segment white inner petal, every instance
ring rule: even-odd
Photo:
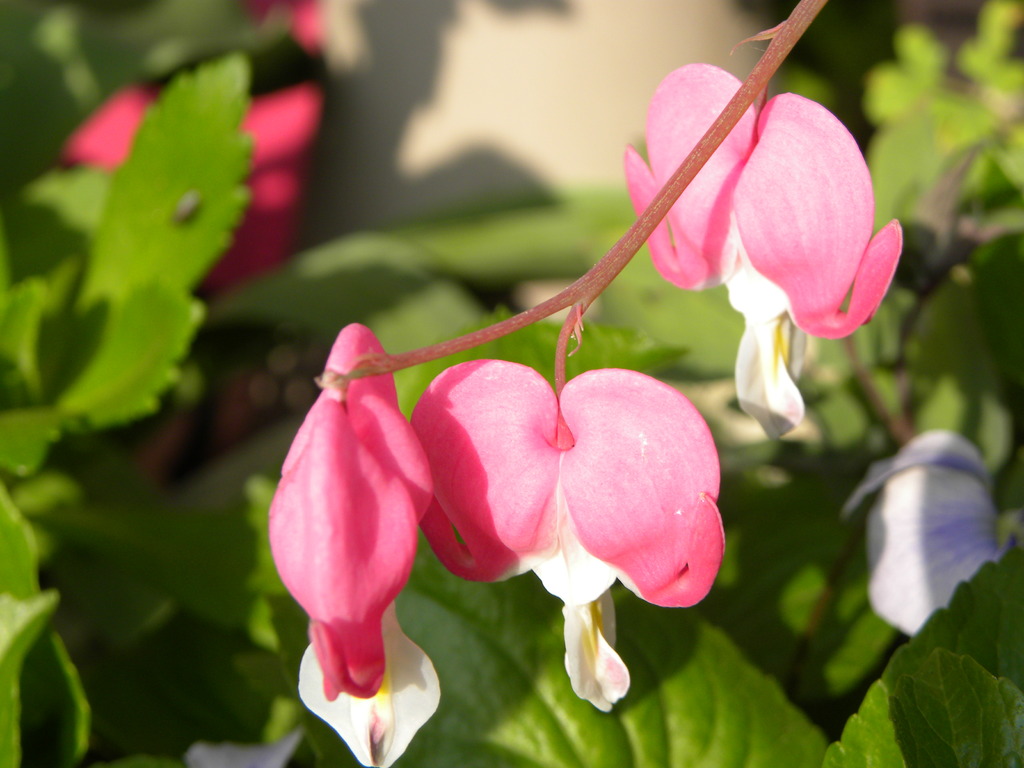
[[[741,408],[759,421],[769,437],[776,438],[798,425],[804,416],[804,402],[795,381],[802,367],[807,336],[793,324],[788,315],[784,313],[764,322],[755,322],[748,318],[737,356],[736,377],[737,395]]]
[[[579,697],[588,701],[602,711],[610,711],[614,703],[623,697],[628,690],[630,682],[628,669],[613,648],[615,637],[615,620],[614,605],[609,591],[605,591],[597,601],[581,605],[564,607],[566,656],[565,664],[573,690]]]
[[[555,491],[556,506],[557,546],[554,555],[535,565],[533,569],[549,592],[558,597],[568,606],[581,606],[596,600],[615,582],[616,574],[611,567],[585,550],[575,532],[568,511],[560,480]]]
[[[726,282],[730,302],[735,309],[744,315],[748,323],[766,323],[783,314],[789,314],[789,301],[784,291],[778,286],[759,273],[753,266],[744,248],[740,242],[737,251],[737,264],[733,273]]]
[[[417,731],[435,713],[440,697],[439,681],[430,658],[400,630],[393,603],[384,614],[383,624],[386,664],[385,680],[375,697],[364,699],[342,693],[332,702],[324,696],[322,671],[311,646],[304,652],[299,673],[299,695],[305,705],[337,732],[364,766],[389,767],[403,754]]]

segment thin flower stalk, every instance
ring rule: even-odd
[[[828,0],[801,0],[786,21],[771,30],[771,42],[747,78],[704,135],[627,231],[595,266],[557,295],[530,309],[482,329],[439,343],[397,354],[377,354],[364,356],[345,378],[349,380],[392,372],[448,356],[489,342],[539,321],[573,305],[579,305],[583,313],[625,267],[651,235],[686,188],[754,102],[764,93],[770,80]]]

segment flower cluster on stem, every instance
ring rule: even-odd
[[[709,427],[679,390],[634,370],[594,369],[567,381],[565,365],[571,337],[581,342],[583,314],[650,236],[658,269],[684,289],[726,282],[749,323],[738,370],[741,400],[772,434],[785,431],[798,414],[766,381],[783,370],[795,377],[803,344],[793,327],[828,337],[844,335],[869,318],[889,282],[901,244],[895,222],[870,240],[871,183],[835,118],[806,99],[777,97],[758,112],[751,105],[826,0],[801,0],[787,22],[759,37],[772,43],[744,84],[702,64],[680,70],[658,91],[649,122],[651,170],[633,152],[626,167],[639,218],[600,263],[559,295],[528,311],[466,336],[400,355],[386,355],[369,330],[356,324],[341,330],[320,381],[323,388],[286,458],[270,515],[271,548],[284,583],[310,617],[310,643],[299,669],[299,694],[308,707],[334,727],[364,765],[391,766],[439,705],[439,679],[428,657],[400,628],[394,600],[409,578],[420,527],[438,558],[458,577],[493,582],[532,570],[564,605],[566,668],[575,693],[605,711],[629,691],[629,671],[615,649],[615,605],[609,590],[616,579],[645,601],[661,606],[690,607],[708,594],[723,558],[725,536],[718,505],[719,460]],[[445,370],[427,388],[408,423],[399,411],[391,372],[481,344],[572,306],[556,346],[554,388],[534,369],[501,360],[475,360]],[[853,217],[836,210],[834,193],[823,204],[810,198],[828,163],[836,163],[855,201]],[[770,207],[774,220],[747,214],[779,178],[805,202],[778,194]],[[832,276],[820,268],[810,277],[799,274],[827,248],[837,253]],[[688,115],[693,115],[664,128],[664,115]],[[826,221],[809,230],[805,220],[825,215]],[[767,417],[749,405],[764,404]]]

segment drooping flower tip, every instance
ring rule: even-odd
[[[630,684],[629,670],[614,649],[616,637],[615,624],[615,608],[609,591],[605,591],[596,601],[579,606],[567,605],[563,607],[565,648],[565,666],[574,693],[603,711],[608,712],[616,702],[627,694]]]
[[[753,270],[783,291],[796,326],[813,335],[831,337],[846,336],[870,318],[890,283],[903,244],[899,224],[893,220],[873,238],[874,200],[869,172],[854,138],[842,124],[821,105],[792,93],[774,96],[759,113],[752,106],[684,192],[649,242],[655,265],[668,280],[691,290],[729,282],[741,270]],[[706,64],[690,64],[670,74],[658,88],[649,108],[647,127],[649,168],[631,147],[626,152],[626,176],[636,212],[644,209],[709,127],[741,85],[737,79],[723,70]],[[745,315],[759,308],[736,306]],[[849,307],[841,310],[849,295]]]
[[[367,697],[354,696],[344,692],[333,699],[326,696],[322,670],[312,646],[304,653],[299,674],[299,694],[304,704],[338,733],[363,765],[388,768],[404,753],[418,731],[436,711],[440,698],[439,680],[429,657],[403,633],[398,623],[395,608],[391,604],[383,615],[383,632],[387,669],[384,680],[375,693]]]
[[[418,523],[432,497],[432,483],[425,455],[413,430],[399,410],[392,376],[388,375],[354,379],[342,391],[332,387],[324,389],[310,410],[285,459],[281,479],[270,509],[270,540],[273,557],[284,584],[310,617],[310,644],[300,669],[300,696],[309,707],[337,730],[365,765],[389,765],[403,752],[415,732],[437,708],[438,679],[429,660],[399,629],[392,604],[409,577],[416,549]],[[337,375],[347,373],[364,355],[384,352],[370,330],[357,324],[342,329],[327,360],[327,370]],[[421,694],[404,692],[410,685]]]
[[[415,553],[418,522],[430,500],[432,485],[426,460],[415,434],[398,409],[392,376],[375,376],[350,382],[343,406],[337,390],[325,389],[311,408],[288,453],[270,512],[270,541],[275,563],[287,588],[313,620],[314,642],[327,675],[328,696],[344,690],[358,696],[370,694],[384,672],[379,623],[385,608],[392,603],[408,577]],[[328,358],[328,368],[344,374],[361,354],[383,351],[371,331],[363,326],[350,324],[339,335]]]
[[[741,408],[757,419],[772,438],[785,433],[802,419],[805,407],[795,382],[800,372],[804,334],[830,338],[845,337],[872,318],[892,280],[903,245],[900,223],[892,221],[873,236],[874,203],[870,174],[855,141],[843,125],[821,105],[795,94],[782,94],[770,99],[763,109],[749,108],[683,193],[648,241],[655,266],[668,281],[693,291],[725,283],[732,305],[745,316],[746,330],[737,359],[736,380]],[[725,107],[741,84],[730,74],[712,65],[694,64],[677,69],[661,82],[650,104],[647,125],[648,166],[633,148],[626,149],[625,168],[630,196],[638,214],[646,208]]]

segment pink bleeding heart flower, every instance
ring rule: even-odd
[[[874,200],[869,171],[853,137],[841,123],[821,105],[792,93],[773,97],[759,112],[751,107],[685,191],[648,242],[656,268],[668,281],[693,291],[725,283],[733,306],[745,316],[746,326],[737,361],[737,387],[741,407],[760,421],[769,436],[780,436],[802,420],[804,405],[794,381],[802,366],[805,334],[827,338],[845,337],[871,318],[889,287],[903,245],[900,223],[893,220],[873,236]],[[624,159],[629,190],[636,212],[643,210],[710,126],[740,85],[732,75],[709,64],[692,64],[674,71],[661,83],[650,104],[646,129],[650,168],[630,146]]]
[[[716,503],[719,484],[718,457],[706,423],[682,393],[654,379],[629,370],[589,371],[569,381],[558,399],[544,378],[530,367],[501,361],[474,361],[450,368],[435,379],[414,410],[412,423],[424,446],[435,481],[435,499],[421,525],[437,556],[457,575],[474,580],[496,580],[534,569],[547,589],[566,603],[566,665],[577,693],[606,711],[629,688],[628,672],[613,650],[614,607],[606,593],[617,577],[644,600],[664,606],[690,606],[705,597],[719,569],[725,539]]]
[[[392,375],[354,379],[342,389],[327,385],[311,408],[285,459],[281,479],[270,509],[270,542],[274,560],[285,586],[310,616],[310,644],[300,669],[300,695],[307,706],[335,728],[365,765],[390,765],[405,748],[414,733],[435,712],[440,694],[437,677],[427,656],[400,631],[392,604],[410,575],[416,548],[418,523],[432,496],[428,464],[415,434],[399,410]],[[384,352],[370,330],[358,324],[342,329],[328,357],[325,380],[350,371],[364,355]]]

